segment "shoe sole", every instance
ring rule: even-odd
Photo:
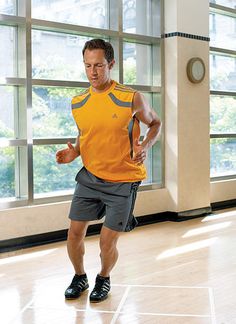
[[[65,295],[65,299],[68,300],[73,300],[79,298],[83,292],[89,288],[89,285],[85,286],[81,291],[80,294],[76,297],[66,297]]]

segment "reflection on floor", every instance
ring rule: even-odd
[[[91,289],[87,291],[78,299],[73,301],[64,301],[64,291],[73,276],[72,267],[68,259],[66,249],[66,243],[62,242],[25,250],[2,254],[0,258],[0,290],[1,324],[73,324],[88,323],[97,324],[123,323],[198,324],[236,324],[235,290],[236,282],[236,209],[226,209],[205,217],[178,223],[166,222],[140,227],[129,233],[122,234],[119,243],[120,258],[117,265],[112,274],[112,290],[108,299],[100,304],[90,304],[88,298],[90,292],[93,286],[96,275],[99,270],[99,259],[98,236],[86,237],[86,253],[85,262]]]

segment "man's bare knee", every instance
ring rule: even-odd
[[[100,254],[109,254],[113,252],[113,251],[117,249],[116,246],[116,244],[112,244],[110,245],[103,241],[104,242],[100,242]]]
[[[100,246],[101,252],[109,253],[110,252],[116,249],[117,242],[119,237],[120,233],[109,229],[105,227],[103,227],[101,232],[100,241]]]
[[[88,225],[88,222],[76,221],[71,221],[71,223],[70,227],[68,231],[68,238],[69,240],[73,240],[75,239],[79,241],[79,240],[83,240],[86,234],[87,229]]]

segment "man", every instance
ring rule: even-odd
[[[99,302],[107,298],[110,287],[110,273],[118,259],[117,242],[121,232],[132,230],[135,226],[135,220],[132,214],[138,186],[147,175],[143,163],[146,157],[148,149],[155,143],[160,132],[161,123],[155,112],[151,109],[141,93],[111,80],[110,73],[114,65],[114,52],[111,44],[100,39],[94,39],[86,42],[82,52],[87,77],[91,86],[82,94],[72,98],[72,113],[79,130],[75,145],[68,143],[68,148],[58,151],[56,157],[58,163],[69,163],[80,155],[84,166],[79,172],[76,177],[77,184],[73,198],[69,215],[71,221],[68,233],[67,247],[69,256],[75,270],[75,274],[71,283],[65,292],[66,299],[78,298],[82,292],[89,287],[83,262],[84,250],[84,238],[90,221],[99,219],[106,215],[100,235],[100,247],[101,269],[96,278],[95,286],[90,295],[90,302]],[[145,138],[141,144],[138,142],[140,134],[139,121],[147,125],[148,129]]]

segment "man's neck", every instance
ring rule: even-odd
[[[94,88],[92,87],[93,92],[101,93],[104,92],[111,87],[112,83],[112,81],[110,78],[105,84],[98,88]]]

